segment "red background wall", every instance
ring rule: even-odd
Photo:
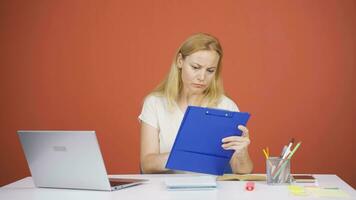
[[[0,186],[30,175],[16,132],[20,129],[53,129],[96,130],[103,154],[109,173],[139,173],[139,124],[137,119],[143,99],[164,77],[168,71],[175,50],[186,37],[197,32],[209,32],[220,39],[225,51],[223,75],[226,91],[237,103],[242,111],[252,112],[252,118],[249,124],[252,142],[250,149],[256,172],[263,172],[265,167],[261,149],[269,145],[272,154],[278,154],[291,137],[303,142],[292,161],[292,172],[297,173],[332,173],[338,175],[354,187],[356,186],[355,161],[353,154],[355,150],[356,111],[355,107],[356,5],[354,0],[238,1],[232,0],[216,1],[114,0],[17,1],[3,0],[0,4],[0,104],[0,158],[1,166]]]

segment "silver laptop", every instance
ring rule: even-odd
[[[27,160],[34,183],[36,187],[57,188],[82,189],[112,191],[143,183],[146,180],[140,179],[109,179],[107,173],[96,136],[95,131],[17,131]]]

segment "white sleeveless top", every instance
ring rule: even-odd
[[[166,98],[159,96],[150,95],[145,99],[141,113],[138,118],[142,121],[153,127],[158,129],[159,133],[159,137],[160,153],[165,153],[170,152],[175,140],[176,136],[184,115],[184,112],[175,103],[173,110],[168,110],[168,102]],[[216,108],[221,109],[232,111],[239,111],[238,107],[232,100],[225,96],[222,96]]]

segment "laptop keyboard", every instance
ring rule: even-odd
[[[140,183],[145,181],[147,180],[141,179],[111,179],[110,177],[109,181],[111,186],[117,186],[129,184],[136,183]]]

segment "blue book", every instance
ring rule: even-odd
[[[234,152],[233,150],[225,150],[221,147],[223,138],[230,136],[241,136],[242,132],[238,129],[238,125],[244,125],[245,127],[250,115],[249,113],[228,111],[226,110],[192,106],[188,106],[181,124],[176,138],[167,162],[166,168],[174,170],[179,170],[218,175],[223,175],[225,168],[229,168],[229,162]]]

